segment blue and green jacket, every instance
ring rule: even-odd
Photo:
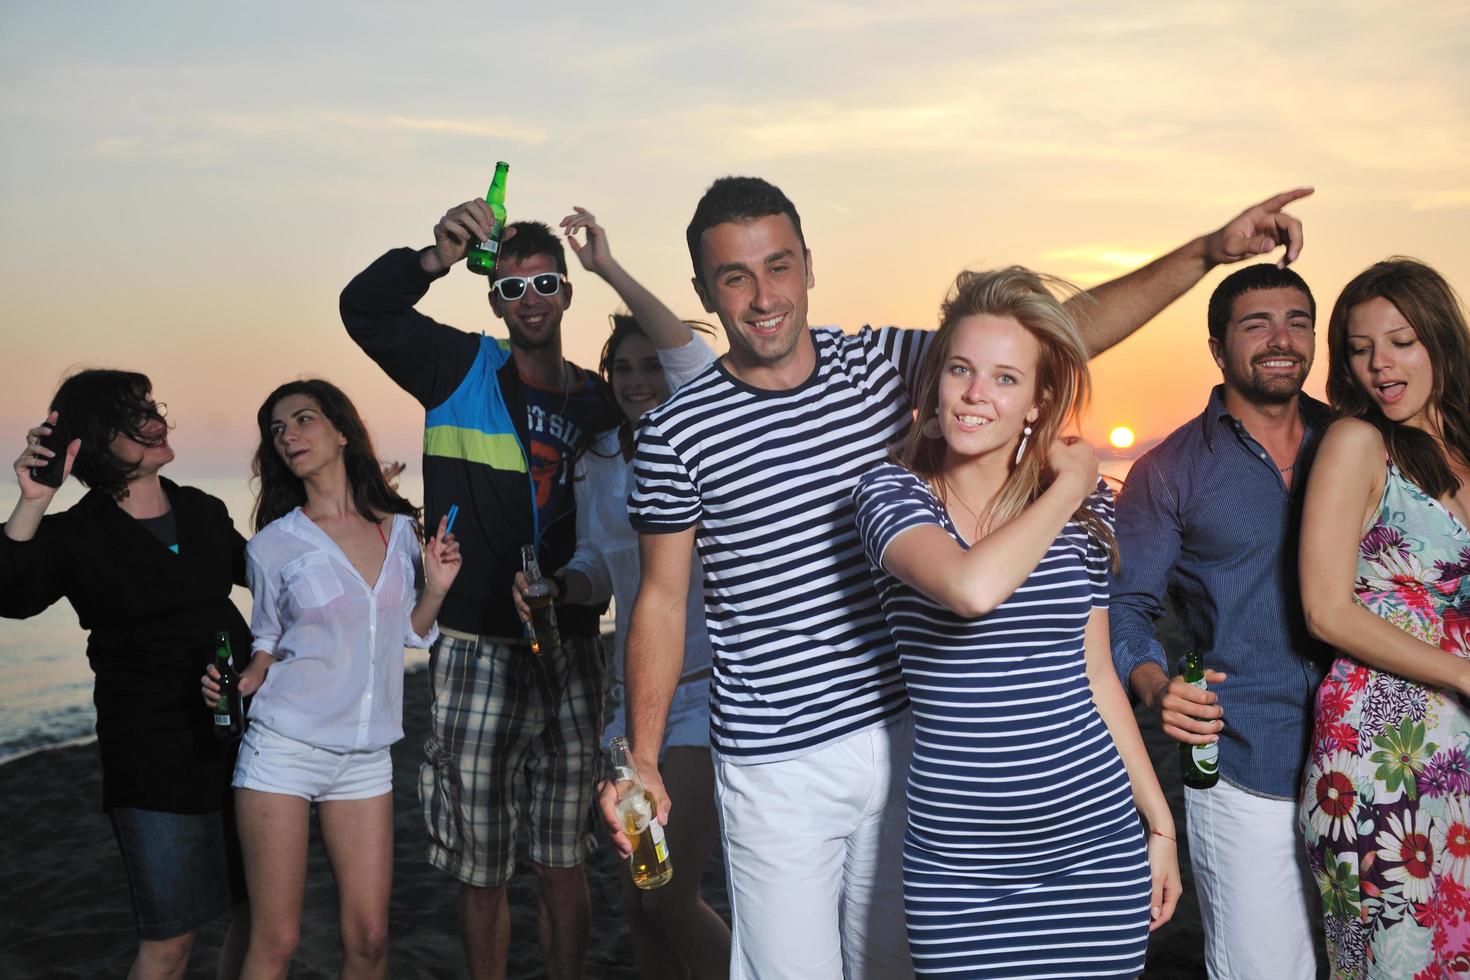
[[[576,547],[573,495],[568,493],[561,508],[536,514],[527,454],[529,438],[524,390],[507,340],[474,334],[437,322],[414,308],[435,279],[422,270],[417,250],[402,247],[386,253],[354,278],[341,294],[340,311],[349,335],[395,382],[425,407],[424,457],[425,527],[433,529],[452,504],[459,505],[454,531],[460,542],[464,562],[439,615],[440,626],[481,635],[519,638],[523,630],[510,599],[513,576],[520,567],[520,548],[540,532],[539,561],[546,573],[563,567]],[[580,412],[579,429],[590,435],[615,423],[596,376],[575,366],[572,412]],[[558,622],[565,635],[586,636],[597,634],[599,608],[559,605]]]

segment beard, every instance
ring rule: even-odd
[[[1309,369],[1307,362],[1298,359],[1297,370],[1289,374],[1261,372],[1253,364],[1246,376],[1233,379],[1233,386],[1240,394],[1253,403],[1274,405],[1288,402],[1299,395]],[[1281,355],[1277,355],[1268,359],[1280,359]]]

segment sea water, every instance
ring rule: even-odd
[[[0,620],[0,762],[31,751],[88,737],[94,734],[95,710],[92,704],[93,677],[86,656],[86,637],[70,604],[63,599],[29,620]],[[237,529],[248,538],[253,497],[248,480],[241,478],[190,479],[187,475],[169,470],[164,474],[177,483],[192,485],[224,501]],[[76,480],[70,480],[58,492],[47,513],[58,513],[75,504],[87,492]],[[422,478],[405,474],[399,479],[399,491],[416,504],[422,504]],[[0,521],[8,517],[20,494],[17,485],[0,486]],[[237,586],[232,597],[248,622],[252,606],[250,592]],[[427,651],[407,650],[406,661],[410,670],[427,663]]]

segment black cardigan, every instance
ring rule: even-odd
[[[35,615],[64,596],[89,634],[87,653],[95,678],[98,746],[103,766],[103,810],[124,807],[180,813],[202,813],[220,809],[227,800],[236,744],[215,739],[198,681],[212,655],[216,632],[229,631],[238,668],[248,662],[251,633],[230,597],[232,585],[244,583],[245,541],[235,529],[224,504],[199,490],[162,481],[177,521],[179,553],[175,555],[110,497],[94,490],[66,512],[45,517],[32,540],[18,543],[0,534],[0,616],[19,619]]]

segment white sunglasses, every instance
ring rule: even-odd
[[[559,292],[564,276],[560,273],[543,273],[532,276],[509,276],[497,279],[492,283],[491,288],[501,299],[508,302],[517,300],[524,296],[528,286],[541,296],[554,296]]]

